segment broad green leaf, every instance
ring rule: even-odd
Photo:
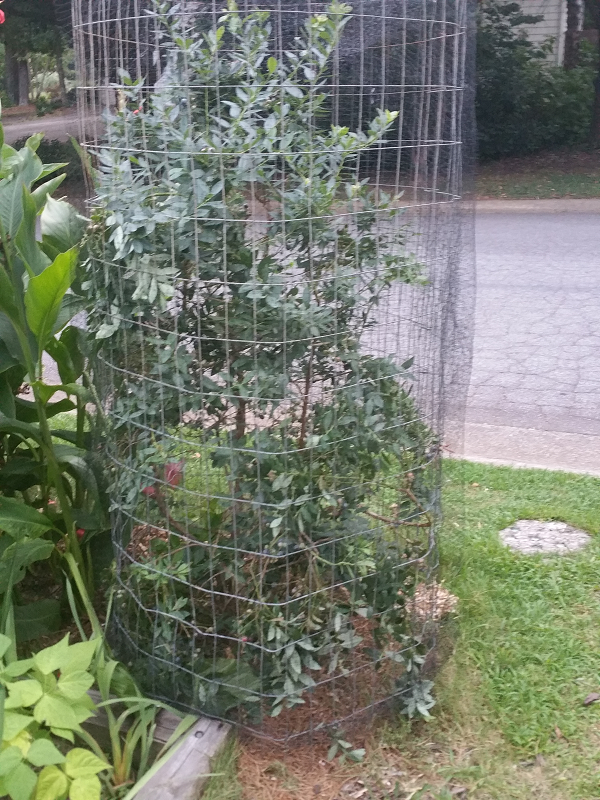
[[[48,257],[40,248],[36,238],[37,207],[33,198],[27,188],[23,186],[23,195],[22,200],[24,212],[22,221],[15,239],[17,249],[30,274],[38,275],[48,267],[51,261]]]
[[[18,324],[19,315],[16,303],[16,296],[14,287],[10,278],[4,266],[0,264],[0,310],[4,312],[10,320]]]
[[[73,206],[64,201],[58,201],[49,196],[41,218],[43,243],[44,247],[49,254],[54,253],[54,257],[79,245],[83,237],[89,221],[80,215]]]
[[[42,173],[42,164],[40,160],[31,149],[27,147],[18,152],[13,150],[9,158],[10,167],[14,174],[0,182],[0,219],[5,235],[14,240],[23,218],[22,190],[24,186],[29,189]],[[3,155],[7,147],[3,146]]]
[[[13,240],[21,224],[23,217],[23,210],[21,199],[23,182],[14,175],[1,181],[0,182],[0,218],[5,234]]]
[[[5,776],[14,770],[22,762],[24,757],[22,752],[18,747],[12,746],[4,750],[0,754],[0,776]]]
[[[3,777],[4,786],[12,800],[30,800],[37,784],[37,775],[27,764],[21,763],[9,774]]]
[[[55,546],[53,542],[39,539],[25,539],[15,542],[5,550],[0,561],[0,592],[8,591],[10,584],[15,585],[21,581],[25,575],[25,569],[35,562],[47,559],[53,554]]]
[[[11,662],[3,669],[1,674],[3,680],[6,680],[22,676],[32,669],[34,665],[33,658],[24,660]]]
[[[0,412],[8,417],[14,418],[16,414],[15,398],[12,388],[4,374],[0,374]]]
[[[94,639],[86,642],[79,642],[70,646],[61,667],[63,674],[74,672],[86,672],[89,668],[92,660],[99,646],[99,641]]]
[[[8,353],[14,360],[16,364],[23,365],[24,361],[23,350],[14,326],[9,317],[2,309],[0,303],[0,340]],[[14,319],[18,321],[18,313],[15,307],[14,312]],[[4,296],[0,293],[0,297]]]
[[[86,308],[86,302],[84,298],[74,294],[67,294],[64,299],[52,332],[54,336],[59,333],[74,317]]]
[[[54,694],[45,694],[37,704],[34,709],[34,717],[37,722],[52,727],[64,728],[74,730],[79,729],[79,724],[70,703],[61,697]]]
[[[101,784],[99,779],[95,775],[90,777],[78,778],[73,781],[70,788],[69,795],[70,800],[100,800],[101,794]]]
[[[46,599],[37,601],[24,606],[15,606],[14,611],[16,635],[18,643],[23,643],[60,630],[61,624],[61,608],[60,601],[55,599]]]
[[[92,686],[94,682],[94,678],[90,673],[82,671],[73,671],[75,672],[61,673],[58,683],[58,689],[60,693],[68,699],[74,701],[79,700]]]
[[[16,409],[17,419],[23,422],[30,423],[38,419],[38,414],[35,402],[22,399],[24,398],[16,397]],[[64,398],[56,402],[46,405],[45,411],[48,419],[60,414],[74,410],[77,407],[68,398]]]
[[[64,729],[50,726],[50,730],[51,734],[56,737],[62,738],[68,741],[72,744],[76,741],[72,730]]]
[[[0,434],[12,434],[19,435],[26,439],[32,439],[41,444],[41,435],[37,426],[5,417],[4,415],[0,414]]]
[[[10,709],[17,709],[32,706],[42,697],[43,693],[41,684],[37,680],[31,679],[12,682],[8,687],[8,697],[5,703],[5,708]]]
[[[38,213],[42,210],[49,196],[60,187],[60,186],[66,178],[66,174],[62,174],[39,186],[31,193]],[[63,165],[50,165],[62,168]],[[44,178],[44,172],[40,177]]]
[[[73,249],[65,253],[58,255],[54,262],[40,274],[30,279],[25,295],[25,304],[27,320],[32,332],[41,348],[45,348],[47,342],[53,331],[60,309],[62,301],[72,282],[77,260],[77,251]]]
[[[67,794],[69,787],[69,782],[67,777],[61,769],[54,765],[51,765],[44,768],[39,775],[34,800],[62,800]]]
[[[11,645],[12,643],[10,638],[4,634],[0,634],[0,659],[3,657]]]
[[[20,714],[10,711],[6,711],[4,718],[4,724],[3,741],[11,741],[30,725],[34,721],[33,717]]]
[[[26,146],[30,148],[33,152],[37,152],[42,141],[44,137],[44,133],[36,133],[29,137],[26,141]]]
[[[6,371],[19,364],[19,362],[12,354],[8,348],[5,342],[0,337],[0,373],[4,373]]]
[[[61,764],[65,762],[65,757],[52,742],[51,740],[41,738],[34,741],[28,751],[26,756],[28,761],[35,767],[42,767],[52,765]]]
[[[33,659],[35,667],[44,675],[48,675],[62,668],[64,663],[68,659],[69,643],[69,636],[67,635],[57,643],[36,653]]]
[[[82,748],[74,748],[67,753],[66,762],[66,772],[68,776],[74,779],[81,778],[89,778],[109,768],[109,764],[98,757],[93,753]]]
[[[54,527],[52,522],[40,512],[27,505],[12,498],[0,497],[0,530],[4,531],[16,539],[22,539],[26,537],[38,537]]]

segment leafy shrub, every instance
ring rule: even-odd
[[[114,605],[126,640],[135,630],[137,668],[156,691],[172,691],[178,701],[220,714],[270,698],[272,715],[304,701],[302,695],[320,680],[347,673],[363,646],[371,663],[406,664],[403,648],[416,648],[405,604],[415,580],[415,565],[428,554],[435,491],[427,466],[438,450],[410,395],[411,363],[366,353],[361,342],[376,327],[393,287],[411,283],[417,292],[427,278],[409,251],[410,229],[402,222],[397,200],[356,177],[358,157],[383,143],[398,114],[380,109],[362,133],[323,124],[326,78],[350,9],[337,2],[309,21],[283,57],[272,56],[269,13],[240,14],[232,1],[217,30],[204,33],[182,28],[177,6],[156,3],[169,58],[168,87],[148,94],[124,73],[128,108],[109,122],[111,148],[99,152],[97,232],[89,288],[97,307],[89,322],[113,367],[108,401],[112,407],[118,469],[113,489],[122,524],[121,583]],[[392,515],[374,514],[375,493],[388,473]],[[259,234],[251,197],[265,210]],[[360,619],[367,620],[369,638],[356,631]]]
[[[548,47],[536,47],[518,27],[526,22],[536,22],[541,18],[524,16],[517,2],[503,3],[496,0],[486,0],[478,6],[476,114],[480,157],[485,158],[524,154],[545,148],[563,145],[574,145],[585,141],[590,131],[593,104],[594,60],[583,48],[582,65],[566,72],[562,67],[551,66],[547,61]]]
[[[82,164],[80,156],[71,142],[62,142],[56,139],[52,140],[42,139],[38,148],[38,156],[46,164],[53,164],[59,163],[64,164],[65,178],[64,183],[78,183],[82,181],[84,177]],[[14,143],[13,148],[19,150],[23,148],[26,144],[27,139],[23,138]]]

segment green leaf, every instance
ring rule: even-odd
[[[92,686],[94,682],[94,678],[90,673],[82,671],[74,671],[76,672],[61,673],[58,683],[58,689],[60,693],[68,699],[74,701],[81,699]]]
[[[23,675],[32,669],[34,665],[33,659],[26,659],[19,661],[14,661],[7,665],[2,671],[2,677],[4,680],[19,677]]]
[[[27,753],[27,759],[34,767],[42,767],[52,765],[61,764],[65,762],[65,757],[49,739],[36,739],[32,744]]]
[[[3,741],[10,741],[29,726],[34,721],[33,717],[20,714],[10,711],[6,711],[4,718],[4,724]]]
[[[42,214],[42,237],[44,248],[48,254],[54,254],[52,257],[76,247],[80,244],[88,224],[88,220],[80,215],[73,206],[64,201],[58,201],[49,196],[47,203]]]
[[[40,274],[30,279],[25,295],[25,304],[27,320],[32,332],[37,339],[40,349],[44,349],[53,331],[54,326],[58,317],[62,301],[72,282],[78,255],[76,250],[72,249],[57,256],[54,262]]]
[[[47,201],[48,197],[59,188],[67,176],[64,174],[56,177],[39,186],[31,193],[38,213],[42,210]],[[63,165],[52,165],[58,168],[62,168]],[[39,177],[44,177],[44,172],[43,174]]]
[[[18,747],[13,746],[8,748],[0,753],[0,776],[5,776],[14,770],[23,760],[23,754]]]
[[[48,726],[76,730],[80,727],[70,703],[64,699],[54,694],[45,694],[34,708],[34,717],[37,722]]]
[[[19,766],[3,779],[4,786],[9,795],[12,800],[30,800],[37,784],[37,776],[33,770],[23,762]]]
[[[3,634],[0,634],[0,658],[4,658],[3,657],[11,645],[12,643],[11,639],[7,636]]]
[[[14,434],[19,435],[26,439],[30,438],[41,444],[41,436],[37,426],[5,417],[3,414],[0,414],[0,433],[7,434]]]
[[[93,753],[87,750],[80,748],[74,748],[67,754],[66,761],[66,772],[68,776],[74,779],[83,778],[90,778],[109,768],[109,764],[106,761],[102,760]]]
[[[14,606],[14,612],[17,643],[23,643],[60,630],[61,624],[61,605],[58,599],[44,599],[22,606]]]
[[[3,373],[20,363],[10,351],[3,339],[0,338],[0,373]]]
[[[28,679],[14,682],[8,685],[8,697],[5,703],[5,708],[10,709],[26,708],[34,705],[42,697],[43,693],[42,686],[37,680],[32,679]]]
[[[0,373],[0,412],[8,417],[16,417],[15,397],[12,388],[7,379],[6,375]]]
[[[44,768],[39,775],[34,800],[62,800],[67,794],[69,787],[69,782],[64,772],[54,765],[51,765]]]
[[[5,550],[0,561],[0,593],[6,592],[11,585],[16,585],[24,578],[26,568],[35,562],[47,559],[53,554],[55,546],[53,542],[39,539],[25,539],[13,543]]]
[[[78,778],[73,781],[70,788],[69,796],[70,800],[100,800],[101,794],[101,784],[99,779],[95,776],[91,776],[84,778]]]
[[[70,646],[61,667],[63,673],[69,673],[86,672],[89,668],[92,660],[98,648],[99,642],[95,639],[84,642],[80,642]]]
[[[53,528],[53,523],[45,516],[35,509],[12,498],[0,497],[0,530],[4,531],[17,540],[27,537],[38,537]]]
[[[32,401],[25,400],[17,396],[16,401],[16,416],[19,421],[30,423],[38,420],[38,413],[36,403]],[[45,411],[48,419],[60,414],[74,410],[76,407],[70,399],[64,398],[54,403],[46,405]],[[61,387],[57,387],[58,392]]]
[[[277,59],[271,56],[268,60],[267,62],[267,66],[269,73],[269,74],[273,74],[277,68]]]
[[[15,290],[11,280],[4,266],[0,265],[0,310],[4,312],[9,319],[18,324],[19,314],[16,302]]]
[[[39,275],[51,262],[47,255],[40,249],[36,236],[37,207],[33,198],[27,188],[23,186],[23,195],[22,200],[24,212],[22,221],[15,239],[16,247],[30,274]]]
[[[69,648],[69,636],[67,635],[57,643],[36,653],[33,659],[35,667],[44,675],[48,675],[63,667],[64,662],[67,660]]]
[[[33,152],[37,152],[42,141],[44,137],[44,133],[36,133],[29,137],[26,141],[26,147],[30,148]]]

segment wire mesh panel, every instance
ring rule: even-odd
[[[109,447],[117,569],[112,634],[117,649],[152,694],[215,716],[230,718],[279,739],[338,723],[399,696],[409,713],[425,711],[432,699],[419,669],[431,640],[436,609],[426,582],[435,564],[444,413],[467,359],[457,359],[457,281],[461,235],[461,148],[467,14],[465,0],[356,0],[355,5],[279,0],[233,3],[124,0],[76,0],[74,9],[82,134],[95,169],[95,204],[88,287],[97,307],[89,322],[101,342],[97,380],[111,430]]]

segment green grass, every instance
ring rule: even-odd
[[[478,177],[476,186],[478,196],[488,198],[517,199],[589,198],[600,198],[600,175],[586,174],[565,174],[558,172],[538,172],[531,174],[496,174],[483,171]]]
[[[433,721],[410,726],[402,719],[388,720],[376,736],[361,775],[369,791],[364,800],[383,800],[392,797],[379,780],[391,763],[402,769],[407,785],[421,787],[414,796],[434,800],[452,797],[451,788],[467,787],[469,800],[597,800],[600,796],[600,703],[585,707],[582,702],[589,692],[600,689],[600,480],[588,476],[447,462],[444,481],[445,523],[441,539],[441,574],[446,586],[460,598],[459,613],[441,637],[451,652],[436,678],[437,705]],[[592,544],[580,554],[560,557],[522,556],[510,552],[499,540],[498,531],[520,518],[559,519],[591,532]],[[210,800],[227,800],[240,791],[230,760],[224,772],[230,777],[213,781]]]
[[[441,542],[442,575],[448,588],[461,599],[455,653],[438,678],[440,702],[437,717],[428,735],[436,731],[452,750],[466,741],[475,742],[478,758],[465,758],[458,765],[446,764],[444,770],[471,787],[470,797],[541,797],[583,800],[600,797],[600,705],[583,706],[587,693],[600,690],[600,482],[592,477],[448,462],[444,490],[446,521]],[[579,554],[559,557],[525,556],[512,553],[501,544],[497,532],[519,518],[558,519],[594,533],[591,545]],[[537,770],[538,793],[530,794],[532,769]]]

